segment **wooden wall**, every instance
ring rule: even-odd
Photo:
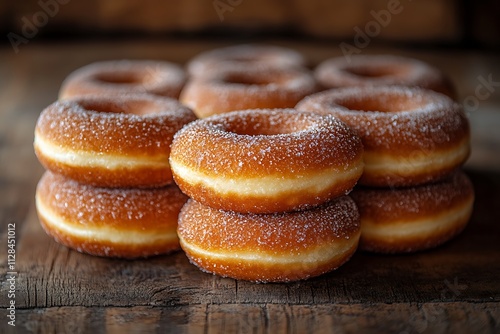
[[[107,33],[111,32],[166,33],[179,32],[196,34],[209,32],[224,35],[241,31],[248,33],[299,33],[303,35],[324,38],[352,38],[358,29],[379,39],[415,42],[435,42],[458,43],[469,37],[487,44],[498,43],[498,13],[500,9],[500,1],[492,0],[475,1],[467,0],[304,0],[130,0],[34,0],[30,1],[0,1],[0,28],[5,31],[21,32],[26,20],[33,22],[37,19],[43,24],[43,12],[51,14],[46,8],[57,8],[40,30],[44,34],[61,32],[70,33]]]

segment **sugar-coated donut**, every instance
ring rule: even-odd
[[[77,251],[100,256],[128,258],[144,257],[166,253],[179,249],[179,244],[176,232],[178,215],[187,198],[175,185],[160,188],[148,189],[134,189],[100,188],[84,185],[59,175],[47,171],[39,182],[36,192],[36,207],[41,224],[45,231],[58,242]]]
[[[365,167],[363,175],[360,180],[361,184],[375,186],[405,186],[421,184],[439,179],[465,162],[469,155],[470,147],[470,133],[468,121],[460,105],[443,95],[429,90],[391,86],[380,87],[356,87],[331,90],[309,96],[297,105],[296,109],[316,112],[320,114],[331,114],[348,124],[362,139],[365,151],[364,156]]]
[[[240,67],[245,68],[259,66],[270,68],[275,67],[285,68],[306,66],[306,59],[299,53],[291,49],[275,46],[252,44],[244,44],[219,48],[200,53],[189,61],[187,65],[187,72],[192,77],[199,77],[214,71],[218,71],[222,68],[229,67]]]
[[[323,88],[338,88],[356,86],[370,86],[375,87],[383,85],[398,85],[410,87],[418,87],[435,91],[446,95],[452,98],[456,98],[456,92],[450,80],[446,77],[442,71],[426,63],[416,59],[390,55],[355,55],[348,57],[338,57],[329,59],[318,65],[315,71],[315,77]]]
[[[84,97],[68,101],[58,101],[46,108],[41,114],[36,125],[34,145],[36,153],[41,163],[48,169],[78,181],[97,186],[110,187],[155,187],[173,183],[169,162],[170,147],[174,133],[186,124],[196,119],[191,110],[172,99],[144,94],[142,95]]]
[[[170,162],[175,181],[187,195],[201,203],[216,208],[241,212],[266,213],[298,210],[323,203],[334,197],[350,191],[362,173],[363,168],[362,147],[361,140],[342,122],[331,116],[322,116],[307,112],[298,112],[293,109],[262,109],[234,112],[192,122],[177,133],[172,144]]]
[[[194,78],[187,83],[180,96],[180,101],[192,109],[199,118],[202,118],[217,114],[238,110],[264,108],[291,108],[304,97],[317,91],[317,86],[313,77],[307,70],[295,68],[244,68],[227,67],[199,78]]]
[[[415,187],[388,189],[356,187],[351,194],[359,208],[361,219],[361,230],[360,249],[376,252],[387,253],[395,253],[410,252],[428,249],[439,245],[453,238],[464,229],[471,215],[474,201],[474,192],[472,184],[466,175],[462,171],[457,171],[447,178],[437,183],[428,184]]]
[[[356,250],[360,234],[359,213],[353,200],[347,196],[341,196],[324,205],[310,210],[287,213],[261,214],[244,214],[214,209],[189,199],[179,215],[178,233],[181,245],[191,262],[204,271],[231,278],[261,282],[280,282],[300,280],[319,275],[337,268],[347,261]]]
[[[148,93],[156,95],[174,98],[178,98],[182,88],[186,81],[186,75],[183,69],[179,66],[170,62],[145,60],[120,60],[118,61],[106,61],[96,62],[82,67],[76,70],[68,76],[62,85],[59,94],[60,100],[89,95],[106,95],[125,94]]]

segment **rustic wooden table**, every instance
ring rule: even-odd
[[[434,250],[410,255],[386,256],[359,252],[345,265],[336,271],[311,280],[288,284],[256,284],[217,277],[203,273],[189,263],[182,252],[146,260],[130,261],[94,257],[77,253],[57,244],[45,234],[39,225],[34,206],[34,188],[43,171],[33,154],[32,143],[35,122],[41,110],[55,100],[60,83],[71,70],[95,60],[125,58],[164,59],[182,63],[201,50],[220,46],[225,43],[194,41],[173,41],[97,42],[42,44],[34,41],[22,46],[17,54],[8,46],[0,48],[0,214],[1,249],[0,332],[72,333],[97,332],[124,333],[128,332],[271,333],[291,332],[390,333],[500,332],[500,164],[500,78],[499,57],[475,52],[399,50],[368,48],[363,53],[383,52],[415,56],[443,68],[458,86],[461,102],[465,102],[471,120],[473,135],[473,154],[465,167],[475,186],[477,199],[470,224],[458,238]],[[340,52],[337,44],[277,43],[303,51],[314,63]],[[16,258],[15,296],[8,296],[12,281],[7,281],[7,237],[10,224],[15,224]],[[15,300],[15,328],[8,325],[10,300]]]

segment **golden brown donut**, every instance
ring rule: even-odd
[[[152,189],[134,189],[98,188],[81,184],[57,174],[47,171],[41,179],[36,190],[36,206],[40,222],[45,231],[58,242],[77,251],[94,255],[127,258],[137,258],[167,253],[179,249],[179,244],[176,232],[178,215],[187,198],[175,185]]]
[[[398,253],[419,251],[435,247],[451,239],[461,232],[468,222],[472,212],[474,199],[474,192],[472,184],[466,175],[462,171],[457,171],[447,178],[437,183],[428,184],[416,187],[387,189],[356,187],[351,195],[358,206],[361,216],[361,230],[360,249],[376,252],[387,253]]]
[[[186,81],[186,76],[183,69],[179,66],[169,62],[161,61],[139,60],[120,60],[116,61],[103,61],[97,62],[81,67],[70,74],[63,83],[59,93],[59,99],[61,100],[90,95],[106,95],[148,93],[165,97],[178,98],[182,88]]]
[[[310,210],[288,213],[278,213],[262,215],[239,213],[219,210],[205,206],[190,199],[182,209],[179,218],[178,233],[181,245],[191,262],[198,266],[201,270],[226,277],[261,282],[283,282],[299,280],[320,275],[337,268],[347,261],[356,250],[360,234],[359,213],[353,200],[347,196],[341,196],[327,204]]]
[[[298,112],[293,109],[264,109],[234,112],[196,121],[188,125],[177,133],[172,144],[170,162],[175,181],[184,193],[203,204],[216,208],[241,212],[266,213],[298,210],[321,204],[337,196],[342,195],[350,191],[362,173],[363,166],[361,141],[345,124],[331,116],[322,116],[307,112]]]
[[[380,87],[356,87],[331,90],[309,96],[299,103],[296,108],[300,110],[312,111],[317,113],[334,115],[350,126],[362,139],[365,151],[364,156],[365,168],[359,184],[374,186],[407,186],[421,184],[439,179],[465,162],[470,152],[470,133],[468,121],[460,105],[443,95],[427,90],[394,86]]]
[[[36,126],[34,143],[35,151],[41,163],[48,169],[78,181],[97,186],[110,187],[155,187],[173,183],[169,162],[170,147],[174,133],[186,124],[196,119],[192,111],[172,99],[144,94],[143,95],[84,97],[70,101],[58,101],[48,107],[41,113]]]
[[[315,76],[318,82],[326,89],[359,86],[368,86],[375,87],[383,85],[398,85],[410,87],[418,87],[435,91],[446,95],[454,99],[456,98],[456,92],[450,80],[446,77],[442,71],[426,63],[419,60],[405,57],[390,55],[354,55],[349,57],[337,57],[326,60],[317,66],[315,72]]]
[[[270,68],[281,67],[279,68],[301,67],[306,66],[306,60],[301,54],[291,49],[276,46],[252,44],[243,44],[210,50],[199,54],[189,61],[187,65],[187,72],[192,77],[200,77],[214,71],[218,71],[223,68],[228,67],[238,67],[245,68],[259,66]]]
[[[280,68],[266,68],[258,67],[249,69],[245,68],[227,67],[198,78],[191,79],[183,90],[179,99],[182,103],[191,108],[199,118],[202,118],[231,111],[239,110],[265,108],[291,108],[304,97],[317,91],[315,80],[307,70],[295,68],[284,69]]]

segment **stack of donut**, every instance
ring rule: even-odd
[[[94,255],[127,258],[144,257],[171,252],[180,248],[176,230],[179,211],[188,198],[174,185],[168,160],[173,136],[182,126],[196,119],[192,111],[175,100],[184,84],[184,74],[180,68],[169,63],[144,61],[119,61],[92,64],[76,71],[64,82],[60,92],[60,100],[47,107],[41,114],[36,125],[34,145],[38,159],[47,170],[38,184],[36,194],[36,204],[40,222],[47,233],[60,243],[78,251]]]
[[[333,117],[289,109],[257,109],[232,112],[213,116],[190,123],[175,135],[171,150],[170,161],[174,178],[181,190],[191,198],[181,211],[178,230],[181,246],[191,261],[205,271],[233,278],[262,282],[280,282],[304,279],[333,270],[348,260],[357,248],[360,233],[358,209],[352,199],[344,195],[351,190],[361,175],[363,167],[361,141],[344,123]]]
[[[362,230],[360,249],[385,253],[411,252],[435,247],[452,238],[463,230],[471,215],[474,198],[472,183],[459,168],[467,160],[470,150],[470,133],[468,121],[460,105],[441,93],[453,96],[453,90],[443,75],[435,69],[419,61],[394,56],[352,56],[350,64],[343,58],[330,59],[319,65],[316,71],[316,76],[323,86],[331,89],[305,98],[295,107],[300,110],[312,111],[322,115],[333,115],[346,123],[361,137],[365,151],[364,156],[365,168],[358,187],[351,194],[360,209]]]
[[[471,214],[474,194],[470,179],[459,169],[469,155],[469,124],[460,106],[454,102],[455,92],[449,80],[438,70],[418,60],[392,56],[358,56],[330,59],[319,65],[313,73],[307,69],[304,57],[294,51],[278,47],[243,45],[204,52],[187,64],[187,75],[176,64],[148,61],[110,61],[91,64],[72,73],[63,84],[57,101],[42,112],[36,125],[34,147],[39,160],[47,170],[36,188],[36,206],[42,226],[55,240],[78,251],[101,256],[135,258],[167,253],[182,247],[192,263],[204,271],[227,277],[260,282],[284,282],[309,278],[336,269],[348,260],[357,249],[386,253],[412,252],[437,246],[458,234],[466,225]]]

